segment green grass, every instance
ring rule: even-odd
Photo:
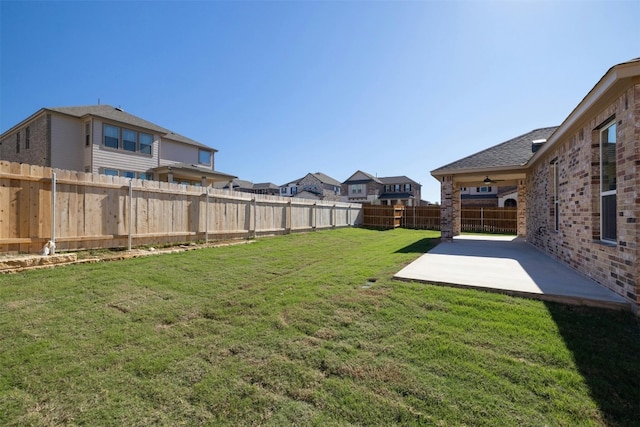
[[[476,291],[394,281],[390,277],[437,242],[434,232],[406,230],[381,231],[345,229],[261,239],[255,243],[97,264],[69,266],[0,277],[0,426],[98,425],[103,426],[196,425],[555,425],[635,425],[640,416],[640,336],[638,322],[630,313],[564,306]]]

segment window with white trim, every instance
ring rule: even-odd
[[[617,192],[616,171],[616,125],[615,120],[600,130],[600,213],[601,239],[608,241],[616,241],[617,237],[617,229],[616,224],[617,218],[616,211]]]

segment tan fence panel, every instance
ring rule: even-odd
[[[13,252],[39,252],[47,241],[55,237],[58,250],[127,247],[130,241],[136,245],[171,243],[223,238],[242,238],[324,228],[359,225],[362,218],[361,205],[336,202],[295,199],[225,191],[208,188],[60,170],[0,161],[0,253]],[[53,196],[53,179],[55,173],[55,201]],[[55,202],[55,225],[53,207]]]
[[[441,210],[440,206],[416,206],[412,207],[406,207],[404,211],[403,224],[405,228],[417,229],[440,230],[440,224]]]
[[[465,208],[461,209],[461,230],[471,232],[496,233],[517,234],[517,208],[484,208]]]

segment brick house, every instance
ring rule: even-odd
[[[108,105],[94,105],[75,107],[43,108],[0,135],[0,159],[15,162],[76,171],[207,186],[217,181],[230,181],[234,176],[215,171],[214,157],[217,150],[160,126]]]
[[[480,184],[486,180],[517,185],[518,234],[532,244],[627,299],[636,311],[640,302],[640,135],[640,58],[613,66],[586,95],[559,127],[539,129],[432,171],[432,175],[441,182],[442,216],[442,239],[449,240],[460,233],[460,187]]]
[[[340,200],[341,190],[341,183],[325,174],[319,172],[314,173],[309,173],[302,178],[290,182],[280,186],[280,195],[284,197],[295,197],[308,198],[320,200]]]
[[[343,200],[347,202],[377,204],[414,206],[419,206],[421,201],[421,185],[415,181],[405,176],[385,177],[379,178],[365,172],[358,170],[350,177],[342,183],[342,188]]]

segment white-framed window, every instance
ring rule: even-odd
[[[411,184],[404,184],[404,191],[407,192],[411,192]]]
[[[199,152],[199,164],[206,165],[211,165],[211,152],[207,150],[204,150],[200,149]]]
[[[287,187],[281,187],[280,190],[280,194],[287,194]]]
[[[617,229],[616,225],[617,217],[617,206],[616,208],[617,196],[616,165],[616,125],[615,120],[609,124],[600,129],[600,217],[601,239],[607,241],[611,241],[615,242],[617,238]]]
[[[290,187],[290,194],[293,195],[297,194],[297,187]]]

